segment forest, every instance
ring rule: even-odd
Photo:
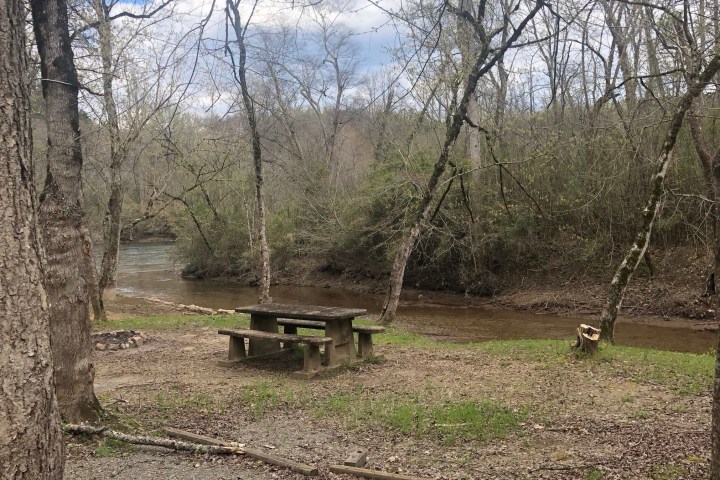
[[[106,28],[83,29],[98,17],[96,6],[77,7],[74,46],[77,52],[84,161],[83,176],[87,222],[97,252],[104,252],[99,278],[102,291],[116,284],[118,241],[148,237],[173,238],[188,277],[232,277],[250,283],[301,281],[321,272],[367,280],[384,290],[400,244],[414,225],[421,225],[406,262],[405,285],[487,296],[515,287],[529,271],[559,283],[580,275],[604,285],[636,234],[668,125],[691,74],[711,58],[717,27],[712,5],[645,5],[623,2],[561,2],[522,18],[525,6],[499,2],[488,5],[481,21],[467,23],[457,13],[421,2],[388,11],[373,28],[384,29],[383,64],[370,66],[365,36],[350,27],[353,12],[374,6],[321,4],[298,8],[258,5],[255,15],[241,18],[247,40],[233,37],[233,18],[202,4],[190,12],[184,5],[143,5],[133,17],[121,16],[125,5],[108,5]],[[661,258],[678,251],[695,256],[705,275],[691,286],[695,294],[702,294],[713,263],[712,162],[715,154],[716,96],[710,87],[696,101],[678,136],[649,250]],[[255,159],[262,164],[263,214],[257,204]],[[450,124],[464,105],[462,126],[446,146]],[[485,29],[491,51],[482,52],[475,28]],[[479,75],[472,93],[467,88],[467,77],[477,66]],[[43,185],[45,166],[36,162],[36,184]],[[34,138],[42,153],[43,127],[38,121]],[[420,208],[430,209],[420,223],[413,218]],[[241,54],[245,65],[244,79],[237,75]],[[509,24],[504,17],[516,6],[519,11]],[[274,8],[282,12],[279,19],[267,20]],[[645,268],[654,271],[650,253]]]
[[[304,2],[273,0],[86,0],[0,0],[0,59],[0,140],[2,210],[0,297],[4,342],[15,347],[2,354],[1,377],[14,379],[0,399],[8,414],[25,401],[44,420],[23,435],[30,446],[37,430],[58,468],[38,460],[9,462],[0,478],[61,478],[60,423],[98,422],[105,411],[93,389],[92,336],[102,327],[154,329],[137,319],[118,325],[118,311],[129,308],[117,294],[121,244],[167,240],[186,280],[224,279],[258,288],[259,304],[271,302],[273,286],[330,283],[385,296],[376,322],[389,328],[384,356],[406,341],[415,348],[428,348],[421,337],[404,338],[395,316],[405,289],[448,292],[472,299],[529,292],[524,308],[581,301],[595,309],[605,360],[648,368],[629,351],[614,349],[616,323],[627,294],[641,315],[715,320],[717,271],[720,265],[720,146],[719,138],[720,3],[716,0],[327,0]],[[703,359],[702,387],[688,389],[712,401],[712,436],[701,471],[689,466],[685,476],[657,476],[656,465],[642,466],[641,478],[720,478],[720,383],[708,385],[709,364]],[[416,412],[413,431],[472,422],[438,416],[429,422]],[[534,344],[524,361],[556,355],[556,345]],[[510,410],[524,426],[537,421],[512,400]],[[21,393],[27,370],[38,379],[31,395]],[[12,444],[0,443],[0,459],[20,457]],[[18,429],[24,420],[0,423],[0,432]],[[308,400],[300,409],[336,408]],[[691,421],[709,427],[709,410]],[[467,350],[457,360],[471,364],[475,350]],[[585,466],[586,478],[624,478],[591,476],[598,462]],[[42,368],[12,359],[30,355]],[[168,313],[151,309],[148,318]],[[102,364],[103,373],[120,367]]]

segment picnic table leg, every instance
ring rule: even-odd
[[[373,356],[373,347],[372,334],[367,332],[358,332],[358,353],[361,358],[367,358]]]
[[[333,366],[338,365],[347,359],[354,360],[356,356],[356,351],[352,328],[352,319],[346,319],[348,320],[328,321],[326,325],[325,335],[333,339],[332,343],[326,346],[326,353],[324,361],[326,366]]]
[[[284,328],[284,332],[282,333],[288,334],[297,335],[297,327],[292,325],[287,325],[282,328]],[[284,344],[282,349],[291,349],[294,347],[290,344]]]
[[[264,355],[280,351],[280,343],[278,340],[258,339],[249,339],[249,357]],[[273,333],[278,333],[278,329],[277,318],[263,315],[252,314],[251,316],[250,329],[255,330]]]
[[[229,341],[228,362],[237,362],[243,360],[246,356],[245,339],[241,337],[230,336]]]

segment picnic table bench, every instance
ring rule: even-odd
[[[366,310],[359,309],[269,303],[235,308],[235,312],[251,314],[250,329],[220,329],[217,333],[230,336],[228,360],[222,364],[235,363],[244,359],[272,356],[282,353],[290,345],[302,343],[305,347],[304,367],[302,371],[293,373],[294,378],[311,378],[320,370],[320,347],[324,346],[325,355],[322,364],[327,367],[336,366],[349,359],[355,359],[359,351],[361,356],[366,357],[372,354],[372,334],[384,331],[384,327],[368,326],[353,326],[352,322],[355,317],[366,314]],[[324,329],[325,337],[297,335],[297,328]],[[359,347],[356,351],[353,332],[358,332]],[[248,339],[249,349],[245,350],[244,338]],[[279,333],[279,326],[283,326],[285,333]]]
[[[352,330],[358,334],[358,355],[362,358],[370,357],[373,353],[373,349],[372,334],[385,332],[385,328],[381,326],[365,326],[353,325]],[[324,322],[308,320],[278,319],[277,321],[278,325],[283,327],[284,334],[297,334],[297,328],[315,329],[324,330],[326,326]]]

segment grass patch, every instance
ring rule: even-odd
[[[133,446],[121,441],[109,438],[103,438],[94,450],[94,455],[97,457],[117,457],[132,450]]]
[[[409,436],[428,436],[437,438],[447,443],[470,440],[484,443],[493,439],[505,437],[519,427],[519,423],[527,418],[526,409],[514,409],[493,400],[486,399],[478,401],[446,401],[438,403],[432,398],[425,398],[418,394],[405,394],[378,396],[360,391],[340,392],[316,401],[313,407],[314,414],[319,418],[332,416],[341,420],[349,428],[369,427],[384,428]]]
[[[605,477],[604,476],[602,472],[598,470],[593,468],[587,472],[583,478],[586,480],[601,480]]]
[[[662,384],[682,394],[696,394],[711,387],[713,382],[715,357],[711,354],[697,354],[656,350],[616,345],[601,345],[599,353],[594,357],[575,361],[570,355],[569,341],[559,340],[504,340],[487,342],[476,345],[479,350],[486,353],[522,362],[540,362],[546,364],[569,364],[579,361],[587,363],[598,369],[608,369],[618,375],[629,378],[638,383]]]
[[[278,385],[274,385],[269,383],[262,382],[255,385],[242,388],[242,399],[256,418],[260,418],[268,411],[273,411],[280,403],[289,404],[294,403],[295,395],[291,389],[282,384]]]
[[[682,394],[695,394],[710,387],[713,383],[715,359],[713,355],[684,353],[619,346],[602,347],[595,361],[612,364],[620,373],[625,373],[638,382],[660,384],[668,386]]]
[[[182,392],[178,391],[170,394],[162,393],[157,395],[155,401],[155,406],[160,410],[164,411],[169,414],[174,414],[183,409],[191,409],[195,412],[204,413],[211,413],[218,402],[216,398],[206,393],[193,393],[188,395]]]
[[[651,469],[650,475],[652,480],[674,480],[682,477],[685,472],[684,468],[667,464],[662,464],[658,465],[654,465]]]
[[[226,328],[241,327],[245,328],[249,326],[249,315],[237,314],[235,315],[189,315],[134,317],[121,320],[114,320],[95,323],[94,327],[104,330],[134,329],[145,330],[160,330],[184,328],[212,327],[221,328]]]

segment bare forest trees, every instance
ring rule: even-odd
[[[32,182],[32,171],[29,90],[27,83],[27,68],[25,28],[26,9],[22,1],[2,0],[0,6],[0,97],[4,99],[0,112],[0,245],[0,321],[0,374],[3,384],[0,395],[0,477],[33,480],[58,480],[63,477],[64,455],[59,415],[53,385],[53,360],[50,348],[48,298],[43,282],[43,256],[37,220],[35,192]]]
[[[381,316],[382,323],[391,323],[394,319],[400,297],[406,266],[412,250],[421,232],[435,207],[434,203],[440,180],[443,175],[450,160],[450,151],[458,137],[464,124],[468,121],[468,106],[481,77],[491,70],[505,54],[519,39],[528,23],[545,4],[541,1],[535,2],[528,12],[523,13],[506,39],[502,39],[501,33],[506,30],[513,13],[518,12],[519,6],[503,12],[499,17],[499,25],[494,23],[486,8],[486,2],[480,2],[477,9],[466,9],[447,3],[441,11],[442,16],[447,8],[447,12],[468,23],[477,43],[476,50],[468,74],[463,80],[464,87],[461,96],[457,99],[457,104],[448,109],[447,114],[445,139],[433,171],[422,194],[412,218],[410,230],[406,233],[398,248],[390,275],[389,286]]]
[[[92,110],[105,126],[107,145],[106,173],[109,192],[103,222],[103,253],[98,283],[101,296],[108,299],[115,298],[124,198],[125,171],[133,157],[142,147],[138,144],[143,136],[152,137],[145,132],[162,111],[171,107],[171,99],[182,87],[170,78],[180,62],[173,57],[173,52],[182,48],[181,38],[164,59],[157,46],[157,58],[139,54],[151,26],[168,20],[171,1],[144,4],[141,11],[117,11],[118,3],[101,0],[93,0],[87,5],[77,6],[73,12],[79,24],[73,34],[76,46],[85,53],[82,66],[89,71],[83,80],[86,85],[99,84],[100,104]],[[135,63],[146,62],[142,69],[137,69]]]
[[[31,7],[36,41],[41,61],[42,86],[48,135],[47,148],[47,170],[45,184],[40,200],[40,220],[47,260],[45,271],[45,286],[50,315],[50,335],[55,373],[55,385],[61,414],[69,421],[93,421],[99,418],[100,405],[93,392],[94,369],[90,339],[90,321],[88,305],[88,285],[87,270],[84,263],[77,260],[85,258],[85,240],[83,232],[83,201],[81,175],[82,157],[80,142],[78,99],[78,82],[68,28],[67,6],[64,0],[32,0]]]

